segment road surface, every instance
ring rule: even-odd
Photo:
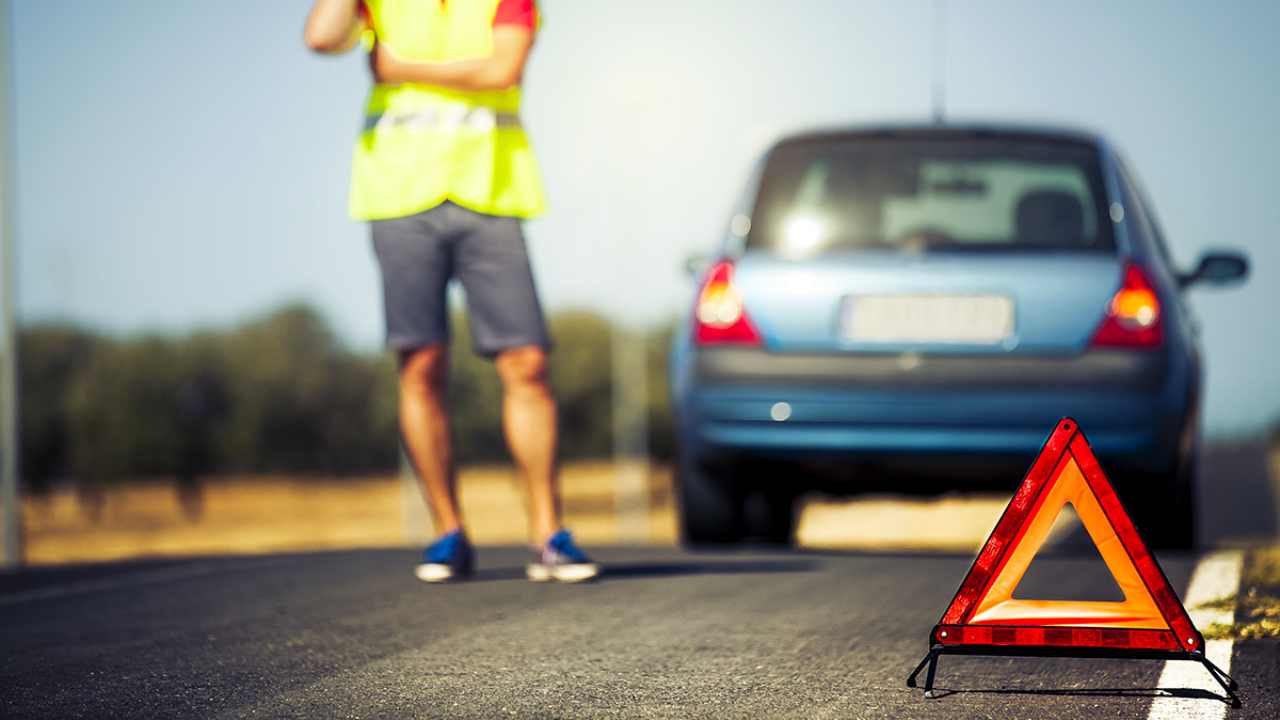
[[[937,681],[942,697],[927,701],[903,679],[926,650],[926,636],[972,562],[970,553],[792,552],[754,550],[720,554],[691,554],[675,549],[603,548],[596,553],[607,569],[601,582],[584,586],[534,585],[523,580],[523,549],[482,547],[477,580],[452,586],[425,586],[411,575],[418,554],[408,549],[134,562],[38,569],[0,577],[0,717],[365,718],[444,717],[582,717],[1013,718],[1280,717],[1280,645],[1271,641],[1226,647],[1245,707],[1229,712],[1198,667],[1189,663],[1108,660],[944,657]],[[1274,497],[1265,475],[1211,458],[1217,473],[1202,492],[1205,536],[1219,544],[1236,534],[1275,535]],[[1031,565],[1018,596],[1067,599],[1109,599],[1118,594],[1104,568],[1078,534],[1066,536]],[[1161,555],[1169,579],[1184,597],[1194,574],[1201,597],[1215,597],[1235,590],[1202,581],[1205,552]]]
[[[930,701],[903,686],[903,678],[925,649],[925,637],[970,564],[964,555],[745,552],[707,555],[668,550],[613,549],[598,553],[609,569],[603,581],[589,586],[532,585],[522,578],[520,549],[485,549],[478,581],[446,587],[424,586],[409,573],[416,556],[409,551],[361,551],[144,563],[49,570],[6,579],[1,598],[0,716],[9,717],[600,717],[1147,717],[1164,663],[1114,660],[944,658],[937,683],[946,696]],[[1102,598],[1115,591],[1091,558],[1068,555],[1039,558],[1025,586],[1028,596]],[[1235,658],[1232,669],[1244,686],[1242,717],[1277,717],[1277,669],[1273,656]],[[1172,583],[1184,589],[1197,558],[1187,555],[1162,558]],[[1072,593],[1055,592],[1064,577],[1081,578]],[[1207,707],[1221,704],[1204,692],[1184,692]]]

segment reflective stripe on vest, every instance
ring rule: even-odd
[[[371,220],[410,216],[448,200],[483,214],[528,218],[541,214],[545,204],[537,161],[520,122],[520,87],[483,91],[466,91],[412,83],[375,85],[370,93],[361,130],[354,146],[350,203],[352,217]],[[379,42],[407,61],[446,62],[489,57],[493,53],[492,23],[500,0],[365,0],[370,24]]]
[[[416,111],[400,113],[383,113],[366,116],[364,126],[366,132],[391,127],[406,127],[412,129],[456,130],[465,127],[473,130],[486,131],[495,128],[522,128],[521,121],[518,113],[499,112],[487,107],[450,106],[452,107],[428,108]]]

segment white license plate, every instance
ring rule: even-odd
[[[1014,309],[1012,300],[1005,296],[981,294],[965,295],[928,295],[896,294],[892,295],[854,295],[846,298],[841,313],[842,334],[845,340],[860,342],[909,343],[993,344],[1005,340],[1013,333]]]

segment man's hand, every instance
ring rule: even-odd
[[[377,43],[369,56],[371,69],[377,82],[390,84],[412,82],[464,90],[481,90],[504,89],[519,84],[534,40],[534,33],[529,28],[513,25],[499,25],[493,29],[493,54],[483,59],[440,63],[418,62],[401,58],[383,43]]]
[[[314,51],[324,53],[340,53],[349,50],[357,44],[364,29],[364,22],[360,12],[360,0],[315,0],[304,29],[304,43]]]

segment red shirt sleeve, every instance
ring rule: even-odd
[[[535,0],[501,0],[494,16],[493,25],[515,25],[524,27],[536,31],[538,20],[538,14]]]

